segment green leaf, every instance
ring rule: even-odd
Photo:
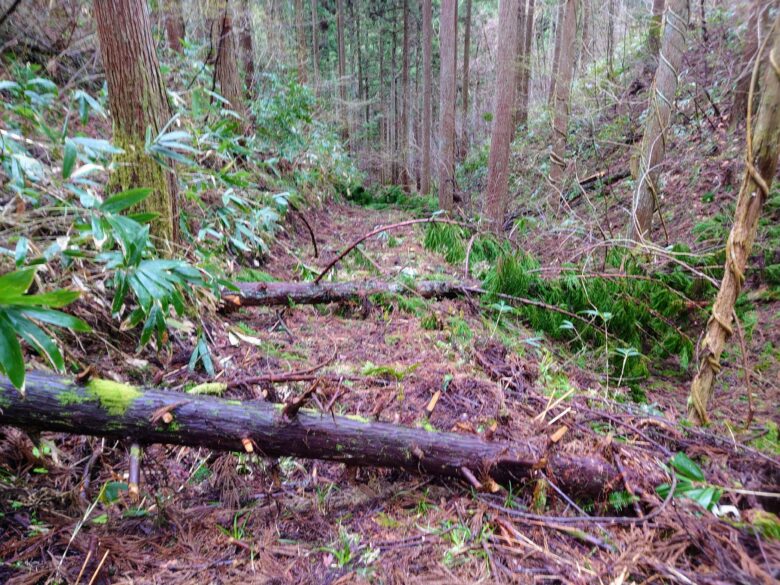
[[[4,313],[0,312],[0,369],[7,375],[11,382],[15,387],[23,392],[25,379],[25,369],[22,351],[13,327],[8,318]]]
[[[704,475],[700,467],[694,462],[683,452],[678,452],[670,461],[671,465],[679,475],[690,480],[703,482],[705,479]]]
[[[59,308],[68,305],[77,299],[81,294],[77,291],[73,291],[65,289],[61,289],[53,291],[34,295],[24,295],[13,299],[8,303],[17,306],[48,307]]]
[[[132,189],[115,194],[104,201],[100,208],[102,212],[117,214],[147,198],[151,194],[153,190],[149,188]]]
[[[37,350],[42,355],[47,358],[53,367],[58,371],[62,371],[64,367],[64,361],[56,342],[39,327],[27,319],[13,319],[16,331],[22,338],[26,342]]]
[[[77,157],[77,149],[75,144],[69,139],[65,139],[64,150],[62,172],[62,179],[69,179],[74,169]]]
[[[19,311],[25,315],[35,320],[64,328],[70,329],[77,332],[91,332],[91,327],[85,322],[78,318],[59,311],[41,308],[24,308]]]
[[[29,247],[29,241],[26,237],[22,236],[17,242],[14,255],[15,259],[15,263],[17,267],[21,266],[26,258],[28,253]]]
[[[9,303],[10,299],[14,299],[24,294],[29,288],[32,283],[36,272],[36,268],[26,268],[28,269],[17,270],[0,276],[0,303]]]

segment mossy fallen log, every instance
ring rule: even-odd
[[[547,438],[510,442],[487,441],[471,435],[433,431],[374,421],[352,416],[338,416],[302,408],[292,416],[285,414],[284,405],[264,402],[247,402],[143,388],[97,379],[81,384],[64,377],[32,371],[27,377],[24,396],[7,379],[0,376],[0,425],[9,425],[36,431],[51,431],[124,439],[141,444],[171,444],[231,451],[251,450],[263,456],[286,456],[342,462],[350,465],[405,469],[414,473],[472,479],[521,482],[533,477],[538,470],[545,470],[549,477],[570,494],[595,497],[620,484],[617,469],[599,457],[552,453],[546,450]]]
[[[424,298],[453,298],[464,294],[463,283],[442,281],[423,281],[408,285],[398,282],[386,282],[379,280],[365,280],[367,281],[321,283],[309,282],[267,282],[237,283],[239,291],[228,291],[223,294],[223,299],[228,307],[281,305],[290,303],[299,304],[320,304],[358,300],[374,294],[397,294],[414,295]]]

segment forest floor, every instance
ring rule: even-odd
[[[734,505],[740,517],[720,519],[688,499],[662,499],[649,487],[625,485],[624,500],[574,501],[538,484],[480,495],[465,482],[422,477],[403,472],[283,458],[273,461],[246,454],[214,454],[204,450],[156,445],[145,449],[140,503],[131,503],[124,488],[127,467],[126,446],[88,437],[60,437],[41,460],[24,434],[7,431],[2,446],[0,581],[8,583],[188,583],[509,582],[620,583],[655,578],[678,583],[768,582],[780,572],[780,543],[743,524],[757,524],[760,504],[777,512],[777,500],[725,491],[720,504]],[[604,401],[598,371],[577,366],[569,348],[541,341],[533,332],[484,312],[477,297],[430,302],[415,297],[387,296],[341,305],[255,308],[204,318],[219,381],[234,381],[248,375],[308,369],[325,363],[313,406],[326,412],[359,415],[412,426],[512,440],[563,433],[556,448],[585,455],[600,453],[619,463],[625,445],[643,454],[649,478],[660,474],[660,463],[679,450],[703,460],[708,484],[778,491],[780,459],[752,448],[772,429],[746,435],[738,432],[746,414],[746,402],[734,401],[734,411],[716,407],[716,419],[732,421],[733,434],[718,427],[703,431],[681,427],[689,378],[656,371],[646,383],[647,405]],[[308,234],[294,217],[261,269],[276,280],[298,280],[322,267],[350,241],[376,227],[408,219],[409,213],[333,203],[306,213],[318,239],[320,258],[314,259]],[[423,247],[423,229],[413,227],[369,240],[338,267],[335,280],[356,280],[369,277],[463,278],[463,270]],[[158,364],[138,359],[122,362],[120,353],[110,352],[96,364],[98,371],[183,390],[207,379],[188,372],[188,353],[174,351]],[[230,398],[283,401],[306,390],[306,383],[268,386],[244,385],[229,391]],[[775,388],[759,382],[754,385],[757,424],[776,417]],[[569,524],[571,513],[601,517]],[[776,380],[776,358],[761,375]],[[442,394],[429,417],[425,409],[438,390]],[[239,277],[256,281],[260,273],[246,270]],[[545,522],[528,511],[550,514]],[[750,341],[760,349],[765,337]]]

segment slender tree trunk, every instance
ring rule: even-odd
[[[582,8],[581,13],[582,17],[582,40],[579,53],[579,59],[578,70],[583,71],[589,62],[591,51],[591,7],[590,0],[581,0],[582,4]]]
[[[659,61],[650,100],[639,160],[636,188],[633,195],[632,212],[629,221],[629,235],[635,241],[642,241],[649,235],[655,210],[658,206],[658,189],[657,180],[660,174],[660,167],[664,162],[666,146],[666,134],[670,124],[673,103],[678,84],[678,77],[685,48],[685,33],[689,20],[688,0],[670,0],[667,5],[664,21],[665,27]]]
[[[164,7],[165,28],[166,28],[168,47],[176,52],[182,53],[182,41],[185,37],[185,24],[182,11],[181,0],[165,0]]]
[[[317,0],[311,0],[311,23],[312,45],[312,64],[315,83],[317,83],[319,79],[319,43],[317,31],[319,25],[318,6]]]
[[[397,61],[397,23],[394,18],[391,36],[391,111],[392,123],[390,127],[391,131],[391,179],[394,184],[399,183],[399,122],[400,114],[398,92]]]
[[[465,158],[468,152],[468,121],[469,99],[469,81],[471,32],[472,8],[472,0],[466,0],[465,28],[464,35],[463,67],[462,80],[462,112],[461,135],[459,150],[461,159]]]
[[[440,29],[440,151],[439,174],[439,207],[446,212],[452,212],[454,204],[455,172],[455,120],[456,98],[456,52],[457,12],[457,0],[441,0]]]
[[[550,156],[550,169],[549,180],[554,192],[553,197],[559,198],[559,204],[563,196],[562,185],[566,167],[566,149],[568,134],[568,125],[570,106],[570,91],[574,65],[575,46],[577,34],[576,26],[577,22],[578,0],[566,0],[564,13],[561,22],[559,38],[560,46],[558,72],[555,88],[554,113],[552,148]]]
[[[344,25],[344,11],[343,0],[337,0],[337,36],[338,70],[339,106],[343,137],[348,140],[349,134],[347,111],[346,78],[346,61],[345,48]]]
[[[239,35],[239,43],[243,61],[246,84],[251,94],[254,87],[255,70],[254,61],[254,50],[252,16],[252,9],[249,0],[242,0],[242,20]]]
[[[364,118],[363,123],[367,125],[369,120],[368,103],[368,91],[367,87],[368,83],[367,78],[364,78],[364,71],[366,67],[363,62],[362,36],[361,25],[361,15],[360,4],[355,5],[353,2],[354,10],[356,37],[357,67],[358,69],[358,99],[364,101],[365,105],[363,110],[364,114]]]
[[[762,11],[764,0],[754,0],[748,22],[742,61],[743,71],[737,80],[730,116],[730,123],[733,129],[745,119],[751,76],[752,66],[759,47],[759,32],[761,25],[760,15]]]
[[[388,106],[384,91],[387,86],[386,77],[385,54],[385,38],[384,23],[379,27],[379,79],[378,98],[380,110],[380,142],[383,146],[380,150],[380,166],[381,184],[387,183],[387,153],[391,151],[388,138]]]
[[[657,58],[661,47],[661,37],[664,11],[665,7],[665,0],[653,0],[652,9],[648,31],[648,54],[654,62]]]
[[[213,83],[213,88],[224,98],[230,102],[231,109],[246,120],[244,105],[244,98],[239,74],[235,36],[233,30],[233,22],[229,0],[222,0],[217,2],[215,7],[218,11],[212,22],[212,38],[213,46],[216,47]]]
[[[399,180],[400,184],[407,192],[410,191],[410,177],[407,165],[409,147],[408,124],[411,114],[410,77],[409,73],[410,65],[410,29],[408,0],[403,0],[402,8],[403,30],[402,80],[401,84],[402,88],[402,107],[400,119],[400,175]]]
[[[516,128],[520,120],[521,100],[521,88],[525,65],[526,57],[524,54],[526,42],[525,42],[527,11],[527,4],[526,0],[520,0],[518,4],[515,61],[515,102],[513,122],[513,126]]]
[[[607,45],[606,49],[607,55],[607,71],[608,79],[610,80],[614,79],[614,53],[615,11],[614,0],[609,0],[607,7],[608,12],[607,35]]]
[[[164,242],[176,241],[177,203],[178,184],[174,173],[164,169],[152,158],[145,153],[145,136],[148,127],[155,137],[171,117],[171,113],[152,36],[148,8],[145,0],[94,0],[93,5],[102,59],[108,87],[109,103],[113,120],[114,144],[125,151],[117,157],[118,164],[109,181],[108,190],[114,192],[140,187],[153,188],[152,194],[140,204],[139,209],[159,214],[151,226],[152,234]]]
[[[302,84],[306,84],[308,80],[307,77],[307,67],[306,63],[307,59],[306,34],[304,22],[304,0],[295,0],[295,19],[297,55],[298,83]]]
[[[528,0],[527,12],[525,19],[525,29],[523,37],[524,42],[520,73],[521,72],[517,99],[518,105],[517,124],[526,124],[528,119],[529,97],[531,70],[531,62],[533,42],[533,32],[535,0]]]
[[[748,136],[746,168],[738,198],[734,221],[726,246],[726,260],[723,279],[716,298],[701,347],[699,369],[692,383],[688,406],[688,415],[701,424],[708,422],[707,407],[713,393],[713,382],[720,368],[720,358],[726,342],[732,332],[735,304],[745,280],[745,271],[755,237],[761,210],[767,198],[775,175],[780,148],[780,72],[776,68],[774,57],[780,53],[780,15],[774,25],[773,47],[764,67],[761,99],[755,121],[755,127],[751,129],[748,115]]]
[[[555,41],[548,98],[548,105],[552,108],[555,104],[555,96],[556,86],[558,79],[558,70],[561,58],[560,56],[562,43],[566,42],[563,37],[564,22],[565,14],[565,6],[569,0],[558,0],[558,5],[555,29]]]
[[[508,201],[508,183],[510,167],[510,148],[514,130],[515,99],[517,64],[516,56],[519,0],[501,0],[499,6],[499,33],[497,54],[499,55],[496,74],[497,80],[491,144],[489,155],[486,200],[486,216],[493,231],[498,234],[502,232]]]
[[[431,166],[431,140],[432,118],[432,94],[433,90],[432,75],[432,4],[431,0],[423,0],[422,8],[423,34],[423,101],[422,124],[422,150],[421,193],[427,196],[430,192]]]

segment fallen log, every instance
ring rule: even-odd
[[[464,295],[463,283],[442,281],[423,281],[408,285],[398,282],[386,282],[379,280],[368,280],[352,282],[267,282],[237,283],[238,291],[226,291],[222,297],[226,305],[234,307],[249,306],[265,306],[289,304],[317,304],[360,300],[370,295],[383,293],[400,294],[414,294],[424,298],[453,298]]]
[[[111,381],[93,379],[83,385],[64,377],[37,372],[27,374],[25,395],[16,390],[7,378],[0,377],[0,425],[9,425],[36,431],[53,431],[128,440],[140,444],[171,444],[230,451],[252,450],[263,456],[288,456],[335,461],[354,465],[404,469],[415,473],[464,478],[474,476],[502,481],[529,479],[536,470],[545,469],[549,477],[570,494],[595,497],[620,484],[618,471],[601,458],[548,453],[544,435],[536,441],[490,442],[474,436],[406,427],[349,416],[337,416],[302,408],[291,417],[285,416],[283,403],[251,402],[141,388]]]

